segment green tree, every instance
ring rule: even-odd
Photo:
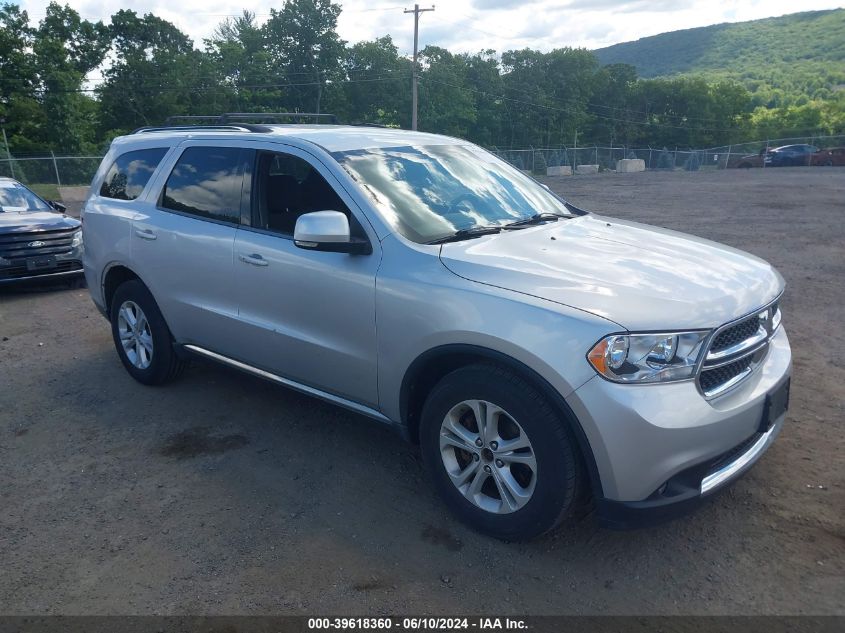
[[[469,125],[468,137],[483,145],[491,146],[501,142],[503,131],[503,121],[507,111],[506,103],[503,99],[503,83],[495,50],[489,49],[472,55],[465,55],[465,81],[474,102],[475,120]]]
[[[169,116],[196,113],[217,112],[225,101],[225,91],[215,73],[210,58],[195,50],[191,40],[174,25],[151,14],[140,17],[132,10],[120,10],[112,16],[109,31],[111,36],[113,63],[104,73],[105,80],[98,90],[101,107],[101,130],[106,137],[143,125],[160,124]]]
[[[223,90],[221,98],[225,105],[224,110],[245,112],[260,111],[271,111],[278,108],[282,89],[273,86],[274,79],[271,70],[271,56],[267,49],[264,30],[257,24],[254,13],[245,10],[242,15],[235,18],[228,18],[218,26],[211,38],[205,41],[206,47],[206,59]]]
[[[327,0],[288,0],[280,10],[270,9],[270,17],[263,27],[264,38],[270,58],[271,67],[275,69],[278,83],[283,86],[283,103],[287,110],[319,113],[325,109],[324,104],[336,107],[343,97],[343,92],[335,83],[343,78],[342,60],[345,56],[345,44],[337,33],[337,19],[341,11],[340,5]]]
[[[29,25],[28,14],[15,5],[3,4],[0,8],[0,118],[4,119],[11,152],[34,152],[38,146],[32,140],[37,136],[39,127],[44,121],[37,98],[36,92],[39,83],[34,56],[31,51],[35,33]],[[5,158],[5,147],[0,157]]]
[[[466,83],[467,65],[465,56],[452,54],[446,49],[435,46],[426,46],[419,54],[418,60],[421,66],[419,90],[419,130],[463,137],[467,137],[471,127],[476,121],[476,114],[474,98]]]
[[[345,61],[346,75],[349,81],[343,85],[345,110],[339,113],[348,121],[410,127],[410,91],[411,75],[409,62],[398,55],[398,50],[389,35],[370,41],[359,42],[348,48]]]

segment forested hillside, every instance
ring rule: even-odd
[[[0,2],[0,122],[8,136],[8,151],[18,156],[55,152],[67,155],[100,154],[114,136],[144,125],[162,124],[168,116],[246,112],[333,112],[341,121],[410,127],[411,66],[387,34],[371,41],[347,43],[336,32],[341,6],[328,0],[287,0],[262,23],[251,12],[224,21],[203,43],[194,42],[172,24],[154,15],[120,9],[104,22],[89,22],[70,6],[51,2],[41,20],[33,21],[19,6]],[[547,53],[529,49],[456,54],[438,46],[427,46],[420,54],[419,129],[452,135],[502,149],[586,144],[668,147],[707,147],[769,137],[845,133],[845,92],[817,91],[783,104],[760,104],[743,84],[717,74],[640,79],[634,65],[602,63],[593,52],[561,46]],[[704,47],[695,32],[667,35],[684,54],[694,49],[696,60],[721,49],[716,36]],[[814,29],[819,48],[841,51],[844,42]],[[806,21],[834,30],[845,12],[829,13]],[[758,60],[766,54],[764,45],[749,46]],[[645,73],[668,72],[667,67],[645,69]],[[813,63],[834,64],[827,58],[813,57]],[[643,53],[655,58],[667,58],[667,54]]]
[[[752,93],[755,105],[771,107],[802,104],[809,100],[830,99],[836,90],[845,88],[845,9],[799,13],[768,19],[675,31],[595,50],[595,54],[602,64],[627,63],[635,66],[639,75],[645,77],[683,75],[699,75],[711,80],[728,79],[738,81]]]

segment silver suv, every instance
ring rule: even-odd
[[[779,307],[785,281],[769,264],[749,254],[694,237],[584,212],[481,148],[455,138],[397,130],[347,126],[230,124],[211,127],[142,129],[114,141],[97,174],[84,210],[85,272],[94,303],[110,321],[117,352],[130,375],[148,386],[172,380],[192,356],[210,359],[337,404],[390,425],[419,446],[435,486],[453,512],[477,530],[505,539],[529,539],[556,526],[591,500],[605,526],[626,527],[668,518],[696,504],[737,478],[761,456],[782,428],[788,401],[791,354]]]

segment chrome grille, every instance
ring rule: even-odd
[[[74,233],[79,230],[77,227],[68,229],[0,234],[0,258],[12,260],[25,258],[67,253],[72,250],[71,245]]]
[[[700,376],[700,384],[705,393],[710,392],[719,387],[726,384],[730,381],[743,377],[746,372],[751,372],[752,357],[749,355],[738,360],[712,369],[705,369]]]
[[[717,352],[722,351],[752,337],[759,330],[759,319],[756,314],[734,325],[729,327],[720,332],[714,339],[709,350],[712,352]]]
[[[779,304],[777,300],[752,314],[725,325],[717,330],[710,343],[698,376],[698,384],[705,397],[712,398],[726,393],[750,376],[766,355],[768,344],[780,324]]]

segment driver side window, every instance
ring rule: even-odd
[[[267,152],[259,156],[256,175],[257,219],[255,227],[289,236],[293,235],[296,222],[300,215],[314,211],[331,210],[343,212],[350,218],[350,226],[354,222],[348,208],[325,178],[305,160],[289,154]]]

